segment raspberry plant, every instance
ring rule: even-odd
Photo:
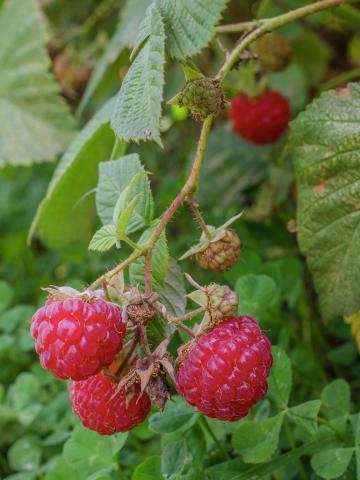
[[[6,166],[0,202],[10,210],[15,197],[35,206],[49,174],[46,165],[15,174],[10,167],[48,161],[62,153],[30,229],[27,246],[15,236],[17,225],[28,226],[30,220],[15,209],[0,221],[4,233],[4,278],[0,283],[0,412],[0,477],[16,480],[53,479],[207,480],[360,478],[358,373],[356,342],[359,346],[360,279],[359,248],[359,84],[345,82],[358,77],[358,67],[347,72],[331,33],[349,43],[349,63],[355,61],[359,9],[345,0],[321,0],[303,5],[298,2],[243,2],[195,0],[88,0],[80,8],[57,1],[0,0],[0,165]],[[102,58],[104,35],[112,34]],[[48,71],[50,57],[58,84]],[[113,12],[121,13],[116,27]],[[14,268],[14,259],[26,259]],[[79,16],[78,25],[66,28]],[[52,32],[47,46],[45,31]],[[21,304],[35,298],[33,306]]]

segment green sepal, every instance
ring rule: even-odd
[[[210,244],[222,239],[226,235],[226,231],[228,227],[242,216],[243,212],[240,213],[232,217],[220,227],[216,228],[213,226],[208,225],[207,228],[210,234],[210,238],[208,238],[203,232],[198,243],[192,247],[179,258],[179,260],[183,260],[204,251]]]

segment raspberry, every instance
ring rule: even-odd
[[[189,109],[195,120],[199,121],[203,121],[211,114],[215,115],[223,109],[225,105],[225,99],[223,91],[219,81],[206,78],[201,78],[188,81],[185,85],[181,93],[179,102],[180,106],[184,106]]]
[[[181,363],[178,370],[176,387],[179,393],[184,396],[189,403],[195,406],[205,415],[221,420],[234,421],[246,416],[249,410],[267,391],[267,378],[272,365],[271,344],[260,329],[255,319],[245,316],[241,317],[230,317],[216,327],[208,334],[201,337],[197,344],[188,350],[188,357]]]
[[[289,101],[279,93],[275,91],[269,90],[258,99],[252,99],[245,96],[238,96],[234,98],[231,103],[230,115],[231,117],[234,131],[241,137],[255,144],[261,145],[275,142],[287,128],[291,117],[291,111]]]
[[[136,384],[132,393],[128,392],[123,389],[116,393],[116,383],[111,380],[100,371],[98,374],[85,380],[77,382],[72,382],[70,386],[70,394],[73,411],[80,419],[84,426],[103,435],[109,435],[119,432],[128,431],[144,421],[151,408],[150,399],[146,393],[140,394],[140,386]]]
[[[200,267],[207,270],[215,272],[224,272],[230,269],[237,261],[240,255],[240,251],[241,243],[239,238],[235,231],[231,229],[226,229],[225,235],[218,240],[210,242],[210,244],[202,251],[198,252],[195,256]]]
[[[211,313],[211,317],[216,321],[219,321],[226,317],[233,315],[236,311],[238,306],[238,298],[237,294],[233,291],[226,285],[219,285],[214,283],[205,287],[205,291],[207,295],[208,299],[208,307]]]
[[[45,305],[36,312],[32,319],[31,334],[35,340],[35,348],[40,357],[40,362],[43,368],[53,373],[56,378],[64,379],[83,380],[96,373],[104,366],[109,365],[122,347],[122,343],[125,333],[125,323],[122,318],[120,309],[116,306],[98,298],[84,300],[79,296],[58,300],[50,299],[46,301]]]
[[[261,37],[256,41],[255,49],[260,63],[263,68],[270,71],[282,71],[291,63],[293,52],[290,44],[288,40],[280,34],[271,32]]]

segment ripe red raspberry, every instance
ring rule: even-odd
[[[258,99],[252,99],[242,95],[232,98],[230,113],[234,131],[241,137],[255,144],[261,145],[275,142],[287,128],[291,117],[291,111],[289,101],[282,95],[275,91],[269,90]]]
[[[181,365],[177,374],[177,391],[184,396],[189,403],[195,406],[205,415],[221,420],[234,421],[246,416],[249,410],[267,391],[267,378],[272,365],[271,344],[260,329],[255,319],[243,316],[244,317],[230,317],[213,329],[209,334],[202,336],[197,344],[191,348],[186,359]]]
[[[83,381],[77,382],[72,382],[70,386],[70,392],[72,407],[74,412],[80,419],[84,426],[103,435],[109,435],[119,432],[128,431],[144,421],[151,408],[150,399],[146,393],[140,394],[140,386],[135,384],[133,393],[128,393],[123,389],[116,393],[117,385],[101,372],[96,375]]]
[[[109,365],[122,347],[122,343],[125,333],[125,323],[122,318],[120,309],[116,306],[98,298],[89,299],[86,301],[79,297],[73,297],[62,300],[48,299],[45,305],[36,312],[32,319],[31,334],[35,340],[35,348],[40,357],[40,362],[43,368],[52,372],[55,377],[63,379],[83,380],[96,373],[104,366]]]

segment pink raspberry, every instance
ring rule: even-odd
[[[275,91],[269,90],[259,98],[252,99],[242,95],[232,98],[230,113],[234,131],[242,138],[256,144],[261,145],[275,142],[284,132],[287,128],[291,117],[291,111],[289,101],[282,95]]]
[[[102,367],[110,364],[121,349],[126,328],[120,310],[117,306],[98,298],[90,299],[86,301],[79,297],[72,297],[62,300],[48,299],[44,306],[35,313],[32,319],[31,334],[35,340],[35,347],[38,354],[43,368],[53,373],[55,377],[62,379],[82,380],[97,373]]]
[[[139,385],[135,384],[133,392],[128,393],[123,389],[116,393],[117,384],[100,372],[96,375],[83,381],[77,382],[72,382],[70,386],[70,392],[72,407],[74,412],[80,419],[84,426],[103,435],[109,435],[119,432],[128,431],[144,421],[151,408],[150,399],[146,393],[141,394]]]
[[[267,391],[267,379],[272,363],[271,344],[260,329],[255,319],[245,316],[241,317],[230,317],[217,326],[209,333],[201,337],[198,343],[191,347],[187,357],[178,370],[177,377],[177,391],[183,395],[190,404],[196,406],[204,415],[221,420],[235,421],[247,415],[249,410]]]

